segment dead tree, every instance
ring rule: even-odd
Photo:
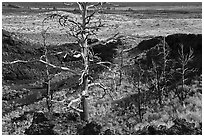
[[[49,112],[51,108],[52,103],[51,105],[51,102],[52,98],[50,86],[50,78],[49,67],[46,63],[46,78],[45,82],[44,82],[46,86],[47,93],[46,97],[47,95],[47,101],[46,99],[47,103],[47,105]],[[44,57],[46,62],[49,63],[48,54],[48,48],[46,44],[46,32],[48,29],[47,27],[47,29],[42,31],[43,42],[44,50]],[[44,26],[45,25],[41,26],[44,27]]]
[[[165,37],[164,35],[163,40],[161,38],[161,42],[158,46],[159,48],[159,52],[158,56],[159,55],[161,54],[162,58],[161,61],[162,63],[160,64],[162,68],[161,68],[162,70],[160,71],[162,71],[160,75],[158,75],[158,71],[156,69],[156,65],[155,63],[151,63],[153,64],[153,67],[156,73],[158,88],[157,90],[159,91],[159,104],[162,105],[162,101],[164,96],[165,93],[166,95],[167,83],[168,79],[168,75],[169,75],[171,74],[167,74],[168,68],[168,63],[170,62],[170,58],[169,60],[168,58],[170,51],[168,44],[169,43],[166,43]]]
[[[40,62],[46,65],[47,75],[47,91],[49,95],[50,93],[50,80],[55,76],[54,74],[51,78],[49,75],[49,71],[48,67],[51,67],[55,69],[59,69],[62,71],[68,71],[76,75],[80,75],[80,79],[81,92],[78,98],[77,98],[73,100],[69,100],[69,103],[67,107],[73,109],[77,111],[81,114],[81,119],[85,121],[88,121],[89,117],[88,100],[87,100],[89,92],[89,88],[93,86],[98,86],[104,89],[105,94],[104,95],[107,93],[107,88],[103,85],[100,83],[91,83],[89,82],[90,78],[90,73],[89,75],[90,67],[90,62],[94,60],[94,54],[93,54],[91,49],[94,45],[101,44],[105,45],[107,43],[112,40],[117,39],[118,33],[113,36],[102,41],[97,42],[90,45],[88,45],[87,40],[92,36],[96,35],[97,31],[102,27],[104,26],[104,24],[102,24],[100,17],[98,20],[93,20],[94,16],[99,12],[101,8],[103,3],[98,3],[90,4],[86,2],[78,2],[79,11],[80,11],[81,18],[79,21],[77,18],[73,18],[68,15],[52,14],[47,16],[43,21],[44,22],[50,19],[57,18],[58,21],[60,25],[67,29],[66,33],[67,31],[68,36],[73,37],[76,39],[80,47],[81,51],[80,57],[81,55],[83,62],[83,70],[79,72],[71,69],[68,67],[57,66],[57,65],[50,63],[47,57],[46,44],[44,43],[45,50],[45,54],[40,57],[39,59],[23,60],[15,60],[11,62],[3,62],[3,64],[27,63],[38,62]],[[72,104],[76,102],[80,102],[82,107],[81,109],[73,107]],[[104,62],[100,61],[95,64],[104,66],[104,64],[111,63],[109,62]],[[88,14],[89,9],[95,9],[91,12],[93,13]],[[65,99],[57,102],[63,102],[67,101],[67,100],[66,96]],[[63,51],[59,53],[66,53],[66,51]],[[109,67],[105,66],[105,67],[109,68],[110,69]]]
[[[51,82],[49,81],[53,80],[51,79],[58,75],[58,74],[51,75],[49,69],[50,71],[50,67],[61,70],[62,71],[68,71],[76,75],[79,75],[80,72],[78,72],[67,67],[63,67],[55,65],[50,63],[50,61],[48,57],[50,54],[48,50],[48,45],[46,43],[46,38],[47,30],[50,28],[44,29],[44,22],[42,22],[42,30],[41,34],[43,38],[43,43],[44,53],[39,59],[23,60],[16,60],[9,62],[2,62],[4,66],[5,65],[9,65],[19,63],[23,64],[26,63],[32,63],[39,62],[45,65],[46,69],[45,70],[46,74],[45,79],[43,83],[43,87],[47,88],[46,89],[46,102],[49,113],[51,111],[52,103],[52,99],[51,86]]]
[[[49,16],[44,20],[57,17],[60,25],[66,28],[68,36],[73,37],[76,39],[78,44],[79,44],[81,51],[81,55],[83,62],[83,68],[80,79],[81,91],[80,97],[74,100],[69,103],[68,107],[72,108],[80,112],[81,116],[81,120],[88,121],[88,113],[89,115],[88,103],[87,99],[90,85],[89,86],[90,76],[89,72],[90,70],[90,62],[94,60],[95,57],[91,49],[93,45],[100,44],[104,44],[109,41],[116,38],[117,34],[112,37],[107,39],[104,41],[100,41],[96,43],[89,45],[88,46],[87,40],[92,36],[96,35],[97,31],[102,27],[105,25],[102,23],[100,18],[94,21],[93,19],[95,15],[99,12],[102,7],[103,3],[96,3],[92,4],[85,2],[77,2],[78,5],[80,13],[80,19],[74,18],[67,15],[53,14]],[[81,103],[82,109],[73,108],[71,105],[75,102],[77,102],[80,101]],[[95,64],[97,64],[102,65],[108,62],[99,62]],[[91,14],[87,12],[92,12],[88,10],[90,9],[94,9]],[[100,84],[95,84],[98,85]]]
[[[142,106],[142,102],[141,99],[142,101],[141,92],[141,80],[144,72],[142,68],[141,69],[141,65],[139,61],[137,63],[137,67],[136,65],[137,69],[137,73],[135,74],[133,74],[134,83],[135,83],[138,93],[138,111],[140,122],[142,122],[142,112],[141,111],[142,109],[141,104]]]
[[[192,48],[189,49],[189,53],[184,54],[184,46],[182,45],[180,45],[180,50],[178,50],[179,55],[178,59],[178,63],[180,66],[180,67],[176,69],[176,73],[180,75],[181,79],[181,89],[177,89],[178,93],[177,93],[179,98],[182,103],[186,97],[186,95],[189,93],[185,93],[188,91],[186,89],[185,91],[186,85],[186,81],[188,80],[187,77],[188,74],[196,71],[195,69],[191,68],[188,67],[188,64],[193,60],[194,56],[193,54],[194,52]]]
[[[120,61],[119,74],[119,85],[123,84],[122,83],[122,78],[123,74],[122,69],[124,65],[124,45],[122,44],[121,43],[119,51],[120,57]]]
[[[135,102],[137,102],[138,112],[140,123],[142,120],[142,107],[144,107],[143,98],[144,97],[143,94],[144,94],[143,92],[144,90],[142,89],[144,78],[145,80],[145,74],[144,74],[145,72],[140,61],[141,60],[136,59],[134,62],[130,62],[131,64],[126,68],[125,73],[128,77],[128,81],[133,84],[134,88],[137,92],[137,94],[134,94],[138,97],[135,97]]]

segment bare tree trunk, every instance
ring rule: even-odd
[[[88,103],[87,99],[88,93],[88,81],[89,65],[89,60],[88,49],[89,51],[88,47],[85,31],[86,24],[87,8],[86,4],[85,2],[82,6],[83,10],[82,11],[82,21],[83,19],[82,26],[82,31],[85,32],[80,35],[82,35],[82,39],[81,43],[83,58],[85,70],[84,68],[84,74],[82,80],[83,78],[82,88],[82,92],[81,103],[83,112],[81,114],[81,119],[85,121],[88,121],[89,118],[88,113],[89,112],[88,107]]]
[[[166,74],[167,58],[168,54],[167,52],[166,43],[165,37],[164,36],[163,43],[163,52],[164,56],[163,54],[164,63],[163,66],[164,64],[163,69],[163,79],[164,85],[162,89],[162,98],[165,94],[166,96],[166,85],[167,81]]]
[[[184,99],[184,91],[185,77],[185,61],[184,48],[182,44],[181,49],[181,59],[182,57],[181,63],[182,61],[181,66],[182,64],[181,69],[181,73],[182,77],[181,75],[182,82],[181,89],[179,92],[180,92],[179,95],[180,93],[181,103],[183,103]]]
[[[159,100],[159,104],[162,105],[162,91],[160,87],[160,78],[157,68],[156,69],[156,88]]]
[[[182,90],[180,91],[181,93],[181,102],[183,103],[185,97],[184,96],[185,92],[184,94],[184,90],[185,78],[185,70],[184,72],[185,67],[183,63],[182,65]]]
[[[159,97],[159,104],[162,105],[162,91],[160,87],[160,80],[159,82],[160,78],[158,72],[157,72],[156,76],[157,74],[156,78],[157,76],[157,90]]]
[[[137,83],[138,93],[138,110],[140,121],[141,123],[142,121],[141,108],[141,98],[140,85],[140,73],[139,76]]]
[[[88,114],[89,112],[88,107],[88,103],[87,99],[88,95],[88,75],[86,74],[84,74],[83,82],[82,91],[81,104],[83,112],[81,114],[81,119],[85,121],[88,121],[89,118]]]
[[[48,80],[48,84],[46,84],[47,86],[46,91],[47,89],[47,98],[46,102],[47,102],[48,111],[51,111],[51,107],[52,105],[50,99],[51,101],[50,94],[50,80]]]
[[[82,96],[81,100],[81,104],[83,112],[80,113],[81,120],[86,121],[88,122],[89,116],[89,114],[88,116],[89,112],[88,109],[89,111],[88,106],[88,102],[86,96]]]
[[[47,93],[46,94],[46,99],[47,97],[46,102],[47,106],[49,113],[50,111],[51,107],[52,103],[51,105],[51,100],[50,96],[51,94],[50,89],[51,91],[50,86],[50,77],[49,68],[47,64],[46,67],[46,81],[45,79]],[[42,35],[43,39],[43,43],[45,51],[44,56],[45,54],[45,61],[49,63],[48,55],[48,51],[46,43],[46,31],[44,31],[44,33]]]
[[[47,101],[46,99],[47,103],[48,111],[52,110],[51,109],[51,104],[52,106],[51,101],[51,96],[50,98],[51,94],[50,89],[51,91],[50,86],[50,81],[49,74],[50,76],[49,71],[48,65],[46,65],[46,72],[47,78],[46,83],[47,97]],[[46,58],[46,62],[49,62],[47,55],[47,49],[46,51],[46,55],[45,53]]]
[[[162,91],[160,87],[160,77],[159,72],[158,72],[156,63],[155,62],[156,68],[155,67],[156,75],[156,88],[159,100],[159,104],[162,105]]]
[[[119,85],[121,85],[122,81],[122,73],[123,63],[124,65],[123,60],[123,52],[124,48],[123,45],[121,45],[122,47],[120,55],[121,57],[120,56],[121,59],[120,70],[119,69],[120,75]]]

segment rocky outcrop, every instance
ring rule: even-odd
[[[194,58],[190,65],[190,67],[193,67],[197,69],[198,70],[197,73],[199,76],[202,72],[202,34],[174,34],[172,35],[167,35],[169,36],[165,37],[165,40],[168,45],[170,49],[170,51],[169,58],[172,59],[177,60],[178,56],[179,56],[178,51],[180,49],[180,45],[183,45],[184,47],[184,54],[189,53],[189,49],[192,48],[194,52]],[[130,58],[136,58],[140,55],[145,52],[145,56],[143,58],[143,62],[145,59],[145,63],[150,65],[152,61],[152,59],[157,60],[158,60],[159,56],[156,54],[156,50],[158,49],[154,48],[163,41],[163,37],[161,36],[150,39],[146,40],[145,40],[138,44],[136,47],[129,50],[129,54],[128,52]]]
[[[56,134],[53,129],[53,128],[55,125],[50,123],[49,121],[42,112],[35,112],[33,116],[33,119],[32,124],[29,128],[25,130],[25,134],[30,135],[54,135]]]
[[[83,127],[83,125],[78,127],[77,129],[77,133],[80,135],[99,135],[101,132],[102,126],[96,122],[94,121],[90,121],[92,122],[86,123]]]
[[[195,127],[194,123],[190,123],[188,122],[184,119],[177,119],[173,120],[174,125],[169,128],[165,126],[161,125],[158,127],[150,125],[151,126],[146,126],[143,128],[135,132],[134,134],[139,135],[201,135],[202,133],[202,123],[199,123],[199,127]]]

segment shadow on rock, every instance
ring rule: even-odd
[[[94,121],[93,121],[89,123],[86,123],[84,126],[82,125],[77,128],[77,131],[79,135],[99,135],[101,132],[102,126]]]
[[[50,122],[45,116],[42,112],[35,112],[33,116],[33,119],[32,124],[29,128],[25,130],[25,134],[30,135],[56,135],[56,134],[53,129],[55,125],[51,124]]]

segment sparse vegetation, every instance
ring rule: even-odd
[[[133,13],[138,10],[133,7],[122,11],[117,9],[111,11],[108,7],[104,8],[106,3],[88,3],[81,2],[74,4],[64,3],[69,7],[67,11],[60,11],[60,7],[51,5],[41,7],[40,14],[41,23],[43,23],[43,29],[38,43],[32,42],[28,39],[22,39],[18,33],[12,33],[6,30],[2,29],[2,81],[2,134],[7,135],[122,135],[202,135],[202,65],[200,57],[202,56],[202,35],[186,34],[179,34],[155,37],[149,34],[148,36],[138,35],[133,35],[133,31],[126,33],[121,29],[125,18],[128,23],[128,17],[123,15],[117,15],[117,12],[129,12]],[[67,43],[54,43],[52,37],[60,32],[65,33],[59,36]],[[10,4],[9,7],[4,2],[4,8],[8,8],[12,5],[12,10],[22,10],[21,6],[16,7],[15,3]],[[163,27],[155,21],[151,27]],[[141,27],[144,25],[139,25],[130,21],[134,27]],[[36,16],[31,20],[33,25],[39,25],[35,22]],[[114,12],[110,16],[105,12]],[[73,11],[68,10],[72,5]],[[68,35],[65,40],[64,35]],[[107,21],[111,21],[109,25]]]

